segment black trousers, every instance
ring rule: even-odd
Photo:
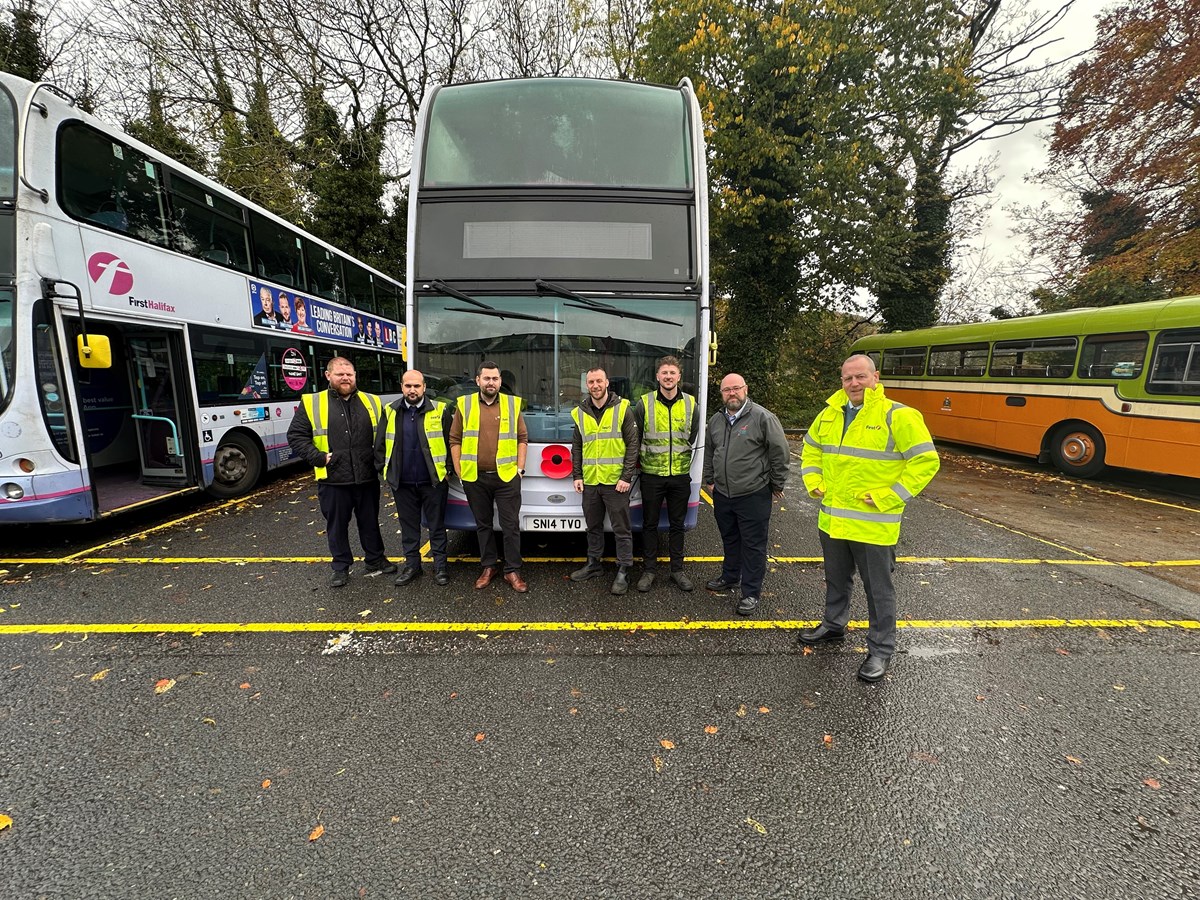
[[[630,492],[618,493],[615,484],[584,485],[582,506],[587,527],[588,558],[598,560],[604,555],[604,520],[606,511],[611,522],[615,539],[616,558],[619,566],[627,567],[632,565],[632,529],[629,508]]]
[[[429,530],[430,547],[435,569],[445,569],[447,565],[447,535],[444,522],[448,496],[448,483],[443,481],[436,484],[403,484],[392,490],[401,531],[402,545],[407,565],[419,568],[421,564],[420,550],[423,518]]]
[[[359,484],[330,484],[323,480],[318,482],[318,498],[321,511],[326,521],[327,539],[332,558],[332,568],[336,571],[348,571],[354,560],[349,538],[349,525],[352,518],[356,521],[359,537],[367,564],[371,566],[382,564],[386,557],[379,521],[380,503],[380,484],[376,481]]]
[[[730,498],[715,490],[713,496],[715,518],[723,541],[724,555],[722,578],[729,583],[741,583],[742,597],[759,597],[765,575],[769,522],[772,506],[772,493],[769,485],[754,493],[735,498]]]
[[[669,537],[668,541],[671,571],[682,571],[684,562],[685,522],[691,490],[691,478],[689,473],[665,476],[647,474],[643,472],[640,479],[643,507],[642,552],[645,571],[654,571],[657,567],[660,542],[659,524],[662,504],[666,502],[669,524]]]
[[[503,534],[504,568],[505,573],[519,570],[522,563],[520,543],[521,476],[515,476],[511,482],[504,482],[496,472],[480,472],[475,482],[463,482],[464,492],[476,523],[481,565],[485,568],[497,565],[499,557],[496,536],[493,525],[497,512]]]

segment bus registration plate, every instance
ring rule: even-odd
[[[581,531],[585,529],[584,519],[580,516],[557,517],[553,516],[525,516],[523,526],[525,531]]]

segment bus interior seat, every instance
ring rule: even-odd
[[[202,252],[201,257],[206,260],[228,266],[233,264],[232,255],[228,249],[217,247],[211,247]]]
[[[128,231],[129,224],[127,215],[114,201],[106,201],[94,212],[88,216],[89,220],[97,224],[124,232]]]

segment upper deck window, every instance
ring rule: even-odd
[[[10,198],[14,196],[16,187],[15,170],[15,161],[17,145],[15,108],[13,100],[7,89],[0,85],[0,197]]]
[[[682,90],[601,80],[542,78],[523,81],[494,82],[446,87],[437,92],[430,115],[424,155],[423,187],[562,186],[570,185],[678,190],[690,189],[692,163],[688,108]]]

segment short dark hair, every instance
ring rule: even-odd
[[[498,364],[490,360],[486,360],[481,362],[478,368],[477,375],[482,375],[483,371],[489,369],[496,369],[499,373],[500,369]]]
[[[602,366],[593,366],[586,371],[586,374],[590,375],[592,373],[597,371],[604,372],[607,379],[607,373],[606,369]]]
[[[682,369],[680,362],[674,355],[666,355],[656,360],[655,367],[655,375],[665,365],[673,366],[681,371]]]

